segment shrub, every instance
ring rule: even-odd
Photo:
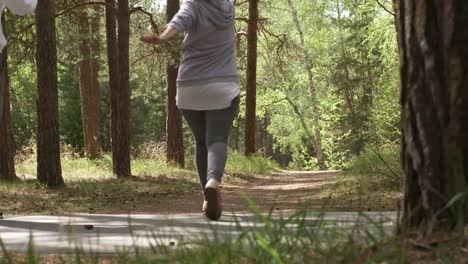
[[[344,172],[348,175],[356,175],[360,176],[361,180],[366,180],[366,179],[379,182],[385,189],[394,190],[401,190],[404,179],[402,169],[400,163],[400,151],[398,147],[394,145],[392,146],[387,146],[376,149],[376,148],[371,147],[365,150],[361,155],[354,158],[346,165]]]

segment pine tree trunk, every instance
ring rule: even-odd
[[[100,104],[99,69],[99,40],[99,9],[95,7],[93,15],[89,16],[87,10],[83,9],[78,17],[79,21],[78,26],[81,39],[80,48],[81,57],[80,66],[80,89],[81,103],[82,123],[84,140],[85,154],[88,158],[95,159],[99,157],[100,149],[99,139],[100,123]]]
[[[320,128],[320,121],[319,123],[320,116],[318,103],[317,98],[316,88],[314,82],[314,76],[312,70],[313,68],[312,59],[307,49],[303,32],[299,19],[296,7],[292,2],[292,0],[287,0],[293,16],[293,20],[300,37],[300,42],[304,63],[305,69],[308,75],[309,86],[309,90],[311,101],[311,106],[312,118],[314,129],[314,136],[313,145],[315,150],[318,163],[320,170],[326,170],[325,159],[322,148],[322,142]]]
[[[247,37],[248,43],[247,66],[246,108],[245,141],[245,154],[249,156],[256,153],[256,97],[257,75],[257,47],[258,37],[257,33],[258,29],[258,21],[259,15],[258,4],[259,0],[249,0],[249,10],[248,33]]]
[[[100,6],[94,6],[93,15],[91,18],[91,52],[92,56],[91,61],[91,84],[92,88],[91,93],[90,107],[91,111],[92,129],[93,139],[92,137],[93,144],[90,157],[93,158],[98,158],[101,152],[100,135],[101,119],[100,100],[101,102],[100,89],[99,74],[101,67],[100,59],[101,49],[101,16],[102,12]]]
[[[116,177],[125,178],[131,176],[130,157],[130,101],[129,78],[129,36],[130,32],[128,0],[118,0],[117,26],[116,28],[116,13],[114,8],[106,7],[106,29],[108,52],[109,76],[111,103],[111,136],[113,168],[113,172]],[[111,6],[115,6],[115,0],[106,0],[106,3]],[[117,35],[117,29],[118,27],[118,38]]]
[[[117,155],[119,148],[119,144],[113,144],[113,138],[117,143],[118,135],[118,105],[119,77],[117,37],[116,12],[116,5],[115,0],[106,0],[106,37],[108,61],[107,60],[109,75],[109,83],[110,105],[111,126],[110,130],[112,158],[113,160],[113,172],[116,177],[119,170],[118,166]]]
[[[184,149],[183,140],[182,117],[178,108],[177,108],[175,99],[177,90],[176,85],[176,81],[178,73],[178,67],[170,65],[167,65],[166,74],[167,72],[167,97],[166,114],[167,112],[166,121],[166,158],[168,162],[177,164],[181,167],[185,167],[185,154]]]
[[[177,81],[178,71],[178,67],[168,63],[166,70],[167,83],[166,114],[167,112],[166,121],[166,160],[171,163],[177,163],[181,168],[185,166],[185,156],[183,141],[182,118],[181,114],[176,105]],[[166,13],[167,22],[170,22],[173,17],[178,11],[180,7],[179,0],[167,0]],[[178,53],[173,55],[179,57]]]
[[[118,177],[131,177],[130,156],[130,100],[129,67],[129,48],[130,26],[129,0],[118,0],[118,56],[119,60],[118,64],[119,72],[119,88],[118,105],[113,105],[117,108],[119,121],[118,122],[118,137],[115,143],[119,145],[118,148],[117,157],[114,161],[118,163],[117,166],[118,169],[116,173]]]
[[[271,134],[269,133],[268,128],[270,126],[271,122],[271,114],[268,112],[266,112],[265,115],[263,131],[264,131],[264,145],[265,151],[264,153],[265,157],[270,158],[273,156],[273,139]]]
[[[38,146],[37,155],[37,176],[40,183],[45,184],[49,187],[56,187],[64,185],[61,169],[60,154],[60,144],[58,114],[57,59],[55,22],[56,12],[56,5],[55,0],[40,0],[38,3],[36,14],[37,40],[37,70],[38,92],[38,100],[37,104],[38,110],[38,123],[37,142]]]
[[[5,180],[9,181],[13,180],[17,180],[14,163],[14,159],[15,153],[12,140],[11,114],[10,109],[9,87],[8,65],[7,60],[8,56],[5,48],[1,54],[0,52],[0,100],[3,100],[0,103],[0,180]]]
[[[397,4],[397,16],[396,21],[399,39],[401,83],[402,127],[402,164],[406,178],[404,198],[404,225],[408,228],[419,228],[428,235],[433,228],[446,227],[456,223],[462,229],[467,219],[467,205],[465,196],[460,196],[466,193],[468,169],[468,36],[465,31],[468,26],[468,1],[459,1],[399,0]],[[451,200],[458,195],[459,199]]]

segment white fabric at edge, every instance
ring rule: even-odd
[[[240,94],[240,85],[236,82],[214,82],[209,84],[190,86],[178,87],[176,99],[178,108],[180,109],[201,111],[225,109],[231,106],[232,100]]]

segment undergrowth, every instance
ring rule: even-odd
[[[273,172],[281,170],[279,164],[272,160],[260,156],[256,156],[248,157],[244,155],[237,152],[230,152],[228,158],[226,169],[226,174],[234,174],[238,173],[246,175],[264,175],[269,174]]]
[[[161,197],[198,192],[200,188],[197,175],[194,169],[184,169],[168,164],[161,155],[159,145],[149,145],[134,151],[141,156],[134,155],[131,164],[133,177],[126,179],[118,179],[113,176],[112,169],[112,158],[110,154],[103,154],[100,159],[92,160],[81,157],[66,146],[62,146],[62,172],[66,187],[56,190],[50,190],[36,182],[36,176],[37,165],[34,146],[28,147],[18,154],[16,158],[16,168],[17,174],[21,181],[15,182],[0,182],[0,212],[7,214],[30,214],[39,213],[46,214],[111,212],[116,213],[124,213],[137,210],[144,211],[150,210],[152,208],[141,208],[141,204],[151,204],[157,202]],[[278,170],[278,166],[270,160],[260,157],[246,157],[238,153],[231,153],[228,162],[224,182],[230,184],[240,184],[252,177]]]
[[[361,155],[354,158],[348,163],[342,175],[334,178],[327,184],[322,187],[320,193],[316,196],[323,200],[327,200],[329,204],[339,208],[341,210],[345,210],[349,208],[360,210],[397,210],[397,205],[402,196],[402,192],[404,180],[403,174],[400,165],[399,150],[397,146],[386,147],[378,149],[370,147],[364,151]]]
[[[400,163],[400,150],[398,146],[392,146],[379,149],[371,147],[367,149],[360,155],[352,159],[347,165],[344,171],[346,175],[352,175],[359,176],[361,181],[370,181],[374,184],[378,184],[382,189],[391,190],[401,190],[403,184],[404,178]]]

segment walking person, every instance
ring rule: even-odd
[[[0,0],[0,17],[3,15],[5,8],[8,8],[12,13],[23,16],[29,13],[34,10],[37,4],[37,0]],[[5,76],[6,71],[5,66],[6,59],[3,54],[3,50],[7,44],[7,41],[3,32],[2,24],[0,19],[0,122],[2,121],[3,115],[4,100],[5,86]]]
[[[233,3],[228,0],[186,0],[182,5],[180,10],[166,27],[165,31],[160,35],[149,33],[141,37],[141,41],[151,44],[161,44],[167,42],[179,33],[185,32],[182,51],[182,60],[180,64],[177,83],[177,94],[176,99],[177,105],[193,133],[196,144],[196,164],[199,177],[204,196],[203,209],[204,214],[211,220],[218,220],[222,212],[222,205],[220,187],[227,158],[227,145],[229,131],[238,110],[240,89],[235,54],[235,11]]]

